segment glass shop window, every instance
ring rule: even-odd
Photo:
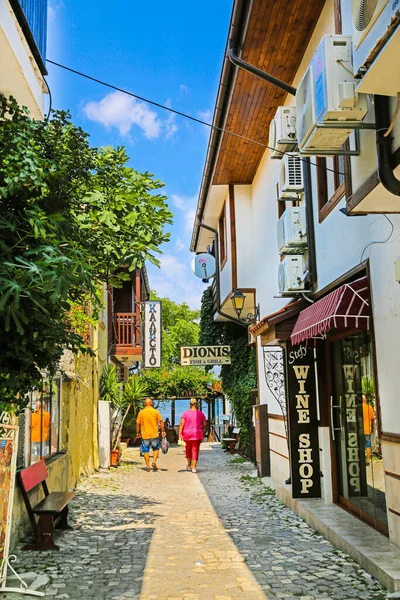
[[[60,420],[61,398],[61,381],[59,377],[52,379],[44,379],[41,388],[36,389],[30,393],[30,444],[31,456],[30,460],[31,464],[40,460],[51,456],[59,452],[60,446]]]

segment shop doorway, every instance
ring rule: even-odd
[[[331,425],[331,433],[334,452],[334,483],[335,501],[388,536],[388,527],[383,464],[380,445],[377,433],[378,406],[373,373],[373,350],[370,333],[362,333],[335,340],[330,343],[332,370]]]

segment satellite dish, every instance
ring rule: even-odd
[[[215,257],[208,253],[200,253],[195,256],[192,261],[192,269],[194,274],[198,277],[202,279],[207,279],[211,278],[215,275],[216,269],[216,264]]]

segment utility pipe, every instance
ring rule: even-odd
[[[267,73],[245,61],[240,58],[237,53],[237,48],[234,47],[234,43],[230,38],[229,43],[229,51],[228,55],[230,60],[234,65],[247,71],[255,75],[277,87],[290,94],[295,96],[297,91],[294,87]]]
[[[391,123],[389,107],[389,96],[374,95],[374,102],[376,129],[376,144],[377,152],[378,174],[380,181],[385,189],[396,196],[400,196],[400,180],[395,176],[393,167],[392,154],[392,135],[385,137],[385,134]]]

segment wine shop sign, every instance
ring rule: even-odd
[[[286,353],[286,364],[288,395],[291,460],[292,494],[294,498],[315,498],[321,496],[317,419],[317,403],[316,383],[313,348],[303,345],[292,347],[289,344]]]

